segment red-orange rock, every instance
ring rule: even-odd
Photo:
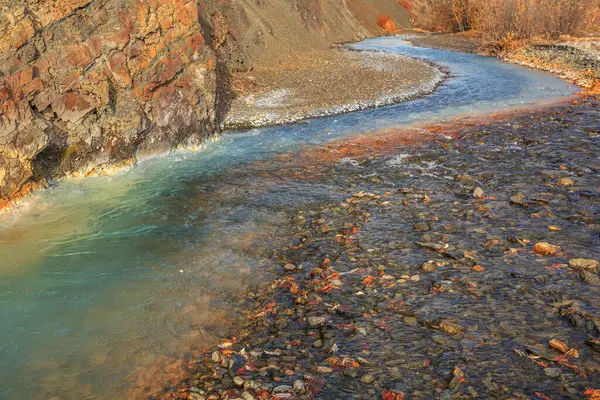
[[[23,92],[24,96],[28,97],[41,91],[44,87],[43,81],[39,78],[35,78],[28,84],[24,87],[23,88]]]
[[[70,47],[67,54],[61,61],[65,63],[63,66],[71,67],[84,68],[91,64],[94,59],[91,48],[86,44],[79,44]]]
[[[129,72],[127,64],[127,56],[123,52],[117,51],[109,56],[108,63],[108,67],[114,78],[122,87],[131,87],[132,79]]]
[[[88,113],[95,108],[93,103],[93,99],[90,95],[78,94],[70,92],[58,98],[52,105],[55,110],[62,120],[72,122],[76,122],[83,118]]]
[[[540,243],[536,243],[533,249],[536,253],[543,255],[554,255],[563,249],[559,246],[553,245],[549,243],[545,242],[538,242]]]
[[[189,27],[193,24],[198,20],[198,14],[197,5],[195,1],[191,1],[186,4],[180,8],[174,13],[174,17],[185,27]]]

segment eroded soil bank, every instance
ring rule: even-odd
[[[467,398],[594,398],[600,386],[600,282],[598,262],[600,258],[600,163],[600,101],[592,100],[479,124],[471,122],[411,131],[390,130],[352,140],[345,140],[252,166],[248,169],[280,182],[309,182],[312,187],[328,188],[331,199],[288,210],[292,226],[287,245],[268,253],[280,276],[247,296],[250,307],[245,323],[215,347],[176,363],[187,370],[181,380],[153,398],[227,399],[316,398],[396,399]]]

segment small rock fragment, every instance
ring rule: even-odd
[[[443,249],[446,247],[445,246],[439,243],[427,242],[416,242],[416,244],[424,248],[425,248],[438,251]]]
[[[423,270],[425,272],[435,272],[437,269],[437,264],[433,261],[427,261],[421,265],[421,270]]]
[[[474,190],[473,195],[473,197],[476,199],[480,199],[484,197],[485,195],[485,194],[482,188],[478,187]]]
[[[544,373],[546,376],[553,377],[557,377],[561,375],[562,374],[562,370],[559,368],[546,368],[544,369]]]
[[[235,376],[233,379],[235,385],[240,387],[244,385],[244,379],[238,376]]]
[[[244,400],[255,400],[255,397],[251,394],[248,392],[244,391],[241,396]]]
[[[580,275],[581,279],[588,284],[593,285],[600,285],[600,277],[593,273],[585,270],[581,270]]]
[[[306,392],[307,390],[305,385],[303,381],[301,380],[295,380],[293,384],[293,389],[296,393],[301,394],[307,393]]]
[[[564,354],[565,353],[569,350],[568,346],[563,342],[557,339],[551,339],[549,343],[549,347],[559,351]]]
[[[525,195],[521,193],[517,193],[517,194],[510,197],[510,203],[512,204],[519,205],[524,207],[528,207],[528,205],[526,201],[523,199],[525,199]]]
[[[554,255],[560,251],[562,247],[545,242],[538,242],[540,243],[536,243],[533,249],[536,253],[543,255]]]
[[[442,320],[439,325],[440,328],[445,332],[449,334],[454,335],[462,333],[464,329],[460,324],[447,320]]]
[[[373,375],[367,374],[363,376],[362,376],[360,380],[362,383],[371,384],[375,381],[375,377]]]
[[[575,185],[575,181],[571,178],[563,178],[559,179],[557,184],[560,186],[566,187],[567,186],[571,186]]]
[[[291,273],[296,272],[297,268],[294,264],[288,263],[284,265],[284,271],[287,273]]]
[[[592,272],[596,272],[600,263],[593,259],[574,258],[576,259],[569,259],[568,264],[569,268],[578,271],[584,270]]]
[[[308,326],[311,327],[317,327],[324,326],[326,322],[326,318],[325,317],[313,316],[309,316],[307,319]]]
[[[423,232],[431,230],[429,223],[425,222],[417,222],[413,227],[416,231]]]

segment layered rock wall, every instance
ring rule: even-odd
[[[182,146],[197,145],[217,131],[232,96],[229,77],[232,72],[251,69],[254,63],[276,63],[302,49],[326,46],[334,42],[356,40],[367,35],[378,34],[374,22],[382,7],[400,19],[405,17],[404,10],[393,0],[24,0],[16,1],[0,0],[0,203],[5,203],[39,185],[68,174],[88,174],[102,166],[128,164]]]

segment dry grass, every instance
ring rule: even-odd
[[[600,27],[600,0],[412,0],[412,11],[415,25],[431,31],[458,32],[474,29],[481,33],[491,51],[499,51],[520,41],[526,41],[534,38],[557,39],[562,35],[576,37],[599,33]]]

